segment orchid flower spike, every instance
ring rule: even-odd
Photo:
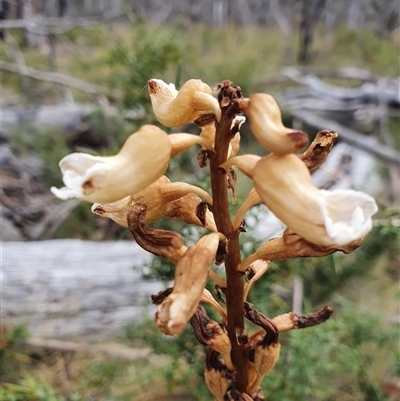
[[[375,200],[370,196],[362,192],[351,190],[338,190],[330,191],[317,189],[312,183],[309,171],[303,161],[293,154],[282,156],[271,154],[258,161],[253,172],[254,187],[265,205],[291,230],[306,240],[314,244],[326,246],[332,246],[337,245],[341,246],[365,237],[372,228],[372,215],[376,213],[378,209]]]
[[[61,199],[76,198],[91,202],[108,203],[119,200],[133,193],[137,193],[147,187],[163,175],[167,168],[171,155],[171,144],[167,134],[157,127],[152,125],[144,125],[135,133],[128,138],[117,155],[108,157],[94,156],[84,153],[73,153],[64,157],[59,163],[63,176],[65,187],[59,189],[52,186],[51,192]],[[151,158],[147,157],[151,154]]]
[[[212,96],[212,91],[209,86],[198,79],[189,79],[178,92],[173,84],[167,84],[163,81],[159,79],[152,79],[148,81],[148,88],[154,113],[158,121],[166,127],[178,127],[194,121],[200,116],[209,110],[213,110],[218,121],[220,120],[221,112],[217,99]]]
[[[194,246],[189,247],[178,263],[175,270],[175,280],[172,293],[159,305],[156,315],[156,322],[162,333],[169,335],[182,334],[186,324],[195,312],[203,293],[212,261],[216,254],[221,236],[215,232],[202,237]]]
[[[244,114],[248,117],[251,130],[257,141],[266,149],[279,155],[283,155],[300,151],[308,144],[308,137],[305,132],[287,128],[283,125],[282,121],[281,112],[278,105],[273,97],[267,94],[257,93],[242,102],[242,107]]]

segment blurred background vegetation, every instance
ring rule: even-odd
[[[70,238],[90,240],[132,240],[129,231],[90,213],[90,204],[74,202],[64,213],[55,214],[61,204],[48,195],[48,187],[62,185],[58,162],[65,155],[75,150],[101,154],[114,154],[129,134],[145,123],[155,123],[146,87],[147,80],[156,77],[179,86],[189,78],[199,78],[213,86],[226,78],[242,87],[245,96],[262,90],[279,97],[294,83],[280,78],[281,69],[289,65],[310,71],[331,71],[346,67],[367,71],[375,78],[398,79],[400,35],[398,1],[251,1],[227,0],[198,2],[192,1],[163,2],[159,1],[16,1],[2,2],[5,30],[1,32],[2,182],[2,218],[10,222],[16,236],[2,239],[32,240]],[[292,310],[294,277],[300,278],[304,286],[302,306],[307,313],[328,304],[336,310],[333,317],[324,325],[281,335],[282,351],[279,363],[263,382],[264,393],[269,401],[394,400],[400,398],[399,291],[400,258],[398,185],[393,188],[393,169],[378,161],[375,167],[381,180],[380,209],[374,229],[361,248],[350,255],[335,254],[327,257],[285,261],[272,264],[269,271],[251,292],[250,302],[270,317]],[[10,401],[157,400],[212,400],[203,382],[204,350],[195,341],[190,328],[180,337],[166,338],[160,334],[152,321],[131,322],[113,341],[130,347],[151,349],[150,355],[133,359],[112,357],[97,352],[49,349],[27,345],[28,332],[25,326],[9,326],[5,319],[0,342],[0,369],[1,399]],[[382,118],[365,125],[359,130],[368,137],[374,136],[385,145],[400,150],[399,103]],[[197,150],[193,149],[172,160],[168,174],[171,180],[184,180],[209,190],[207,174],[196,165]],[[68,114],[72,105],[80,110],[79,118],[57,124],[38,118],[37,108],[61,105],[60,116]],[[256,232],[260,209],[251,212],[248,233],[243,235],[243,256],[250,254],[265,240]],[[173,278],[173,266],[154,259],[149,277],[167,282]],[[160,220],[156,225],[178,230],[192,243],[200,233],[173,221]],[[23,176],[6,149],[29,170],[29,188],[12,185]],[[244,126],[241,154],[261,151]],[[359,79],[327,78],[325,82],[348,88],[359,87]],[[233,213],[249,191],[249,183],[239,176],[237,205],[232,206]],[[283,112],[287,126],[296,122],[288,106]],[[312,139],[317,129],[305,125]],[[28,21],[42,21],[29,29]],[[381,133],[383,123],[390,137]],[[189,126],[185,130],[198,131],[195,127]]]

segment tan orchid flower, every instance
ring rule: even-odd
[[[371,216],[376,213],[378,209],[374,199],[370,196],[362,192],[351,190],[339,190],[329,191],[317,189],[313,184],[308,170],[304,163],[296,156],[292,154],[281,156],[271,154],[261,159],[256,165],[253,174],[254,187],[266,206],[285,224],[294,232],[306,240],[314,244],[326,246],[345,245],[365,237],[372,228],[372,221]]]
[[[139,203],[133,203],[129,210],[127,219],[128,223],[128,227],[135,239],[138,245],[154,255],[168,260],[175,264],[178,263],[187,250],[182,236],[178,233],[173,231],[151,228],[147,226],[145,222],[146,220],[147,206]]]
[[[226,366],[231,370],[235,370],[234,366],[231,360],[230,354],[231,350],[231,343],[227,333],[225,325],[217,322],[209,318],[203,306],[198,306],[190,321],[194,331],[195,336],[199,343],[205,346],[209,349],[221,354],[224,359]]]
[[[167,168],[171,155],[172,146],[167,134],[157,127],[152,125],[144,125],[135,133],[128,138],[117,155],[108,157],[94,156],[83,153],[73,153],[64,157],[59,163],[63,176],[63,181],[66,186],[60,189],[52,187],[51,192],[61,199],[76,198],[91,202],[108,203],[119,200],[133,193],[137,193],[147,187],[163,175]],[[151,159],[147,156],[151,154]]]
[[[244,114],[248,117],[251,130],[257,141],[266,149],[279,155],[283,155],[291,153],[295,153],[303,149],[308,144],[308,137],[305,132],[287,128],[283,125],[280,108],[273,97],[267,94],[258,93],[253,95],[248,99],[244,99],[242,103],[242,107]]]
[[[129,210],[133,204],[138,203],[147,205],[145,224],[149,224],[155,221],[161,217],[167,214],[172,202],[192,194],[198,201],[193,207],[195,212],[196,206],[201,202],[202,197],[206,203],[212,204],[212,198],[207,192],[200,188],[186,183],[180,182],[171,183],[167,176],[162,176],[157,181],[138,193],[108,204],[95,203],[92,207],[92,212],[100,216],[109,218],[113,220],[118,224],[124,227],[128,227],[127,217]],[[209,221],[211,225],[213,220],[208,215]],[[195,224],[200,225],[198,218]]]
[[[352,252],[360,246],[362,242],[362,238],[351,242],[343,246],[333,245],[335,246],[325,246],[317,245],[307,241],[303,238],[288,229],[286,229],[282,237],[272,239],[259,247],[256,252],[248,256],[242,263],[239,269],[240,271],[244,271],[256,261],[262,260],[269,261],[285,260],[300,257],[317,257],[326,256],[338,251],[348,254]]]
[[[194,193],[189,193],[189,194],[168,203],[164,216],[168,218],[176,218],[189,224],[195,224],[204,227],[211,231],[216,232],[218,231],[216,227],[213,215],[208,209],[204,210],[204,215],[202,219],[198,216],[197,209],[201,202],[199,196]]]
[[[109,218],[111,219],[121,226],[128,227],[127,216],[132,204],[137,203],[145,204],[147,206],[145,222],[147,225],[163,216],[167,208],[167,203],[161,194],[161,188],[170,183],[170,181],[167,176],[163,176],[149,186],[135,195],[131,195],[115,202],[102,204],[100,203],[96,203],[92,205],[92,212],[100,216]]]
[[[172,293],[159,305],[156,315],[156,322],[162,332],[169,335],[179,334],[183,332],[186,324],[195,312],[206,284],[209,270],[218,248],[220,237],[216,232],[203,237],[193,246],[189,247],[178,263],[175,270],[175,280]]]
[[[323,130],[318,132],[313,141],[304,153],[298,157],[304,162],[310,173],[312,173],[324,163],[338,135],[335,131]],[[262,203],[262,201],[256,190],[252,188],[247,197],[239,209],[234,219],[233,224],[234,229],[238,229],[248,210],[252,207]],[[247,175],[251,177],[256,163],[261,158],[245,155],[240,157],[238,157],[226,163],[227,165],[235,163],[238,165],[241,170],[247,171]]]
[[[198,79],[189,79],[178,92],[173,84],[167,84],[163,81],[159,79],[152,79],[148,81],[148,88],[154,113],[158,121],[166,127],[178,127],[194,121],[200,116],[209,110],[213,110],[218,121],[220,120],[221,112],[217,99],[212,96],[212,92],[209,86]]]
[[[249,383],[248,391],[251,393],[255,392],[258,388],[263,378],[275,365],[279,358],[280,353],[279,332],[273,321],[252,307],[249,303],[245,302],[244,305],[245,316],[254,323],[262,327],[263,329],[263,335],[252,336],[249,340],[248,347],[251,360],[254,364],[254,368],[257,374],[257,378],[251,383]]]
[[[210,391],[216,398],[217,401],[225,401],[225,395],[231,383],[232,373],[228,371],[228,369],[223,360],[218,359],[218,354],[214,351],[210,350],[207,354],[206,360],[206,364],[204,372],[204,376],[206,384]]]
[[[375,200],[370,196],[362,192],[351,190],[336,190],[332,191],[320,190],[313,185],[309,171],[304,163],[300,158],[293,154],[281,156],[272,153],[256,161],[258,157],[251,155],[237,156],[229,160],[220,167],[236,164],[242,172],[252,178],[254,183],[254,188],[264,204],[291,230],[306,240],[316,245],[331,246],[343,246],[365,237],[372,228],[372,215],[376,213],[378,209]]]

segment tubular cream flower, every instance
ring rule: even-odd
[[[207,279],[209,269],[217,251],[220,239],[220,235],[216,233],[212,233],[203,237],[193,246],[189,247],[176,266],[174,287],[172,292],[159,306],[156,315],[156,322],[162,332],[167,335],[182,334],[186,324],[195,312],[201,298]]]
[[[51,188],[52,193],[61,199],[76,198],[91,202],[108,203],[119,200],[133,193],[139,192],[161,177],[167,168],[171,155],[171,144],[167,134],[157,127],[152,125],[144,125],[135,133],[128,138],[117,155],[108,157],[94,156],[83,153],[73,153],[63,158],[59,163],[63,176],[65,187],[59,189],[54,187]]]
[[[152,79],[148,81],[148,88],[154,113],[158,121],[166,127],[178,127],[194,121],[208,110],[213,110],[218,120],[220,119],[221,113],[217,99],[212,96],[212,92],[209,86],[198,79],[189,79],[178,92],[173,84],[167,84],[163,81],[159,79]]]
[[[265,205],[284,223],[294,232],[311,243],[324,246],[345,245],[351,242],[365,237],[372,228],[372,221],[371,216],[376,213],[378,209],[374,199],[370,196],[362,192],[351,190],[341,190],[329,191],[317,189],[313,184],[307,167],[298,157],[292,154],[281,156],[271,154],[258,161],[253,172],[254,187]]]
[[[249,120],[251,130],[257,141],[266,149],[279,155],[283,155],[300,151],[308,144],[308,137],[305,132],[287,128],[283,125],[282,121],[281,112],[278,105],[273,97],[267,94],[259,93],[253,95],[248,99],[243,99],[242,106],[243,111]]]

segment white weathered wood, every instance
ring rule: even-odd
[[[150,256],[135,243],[130,241],[94,242],[70,239],[32,242],[2,242],[2,318],[6,323],[26,325],[33,337],[40,338],[90,338],[103,339],[122,334],[126,323],[147,316],[153,317],[154,308],[150,304],[150,295],[156,293],[165,287],[161,282],[143,280],[141,271],[149,261]]]

